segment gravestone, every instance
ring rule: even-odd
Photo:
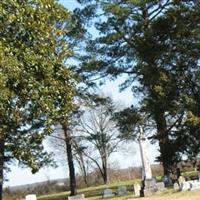
[[[190,188],[190,183],[188,182],[183,182],[180,186],[180,190],[183,191],[188,191]]]
[[[166,190],[164,182],[159,182],[157,183],[156,183],[155,187],[156,191],[165,191]]]
[[[180,189],[179,185],[176,181],[173,186],[174,191],[179,191]]]
[[[161,178],[162,180],[162,182],[164,182],[165,187],[168,187],[173,185],[172,181],[170,177],[170,176],[165,175]]]
[[[182,176],[181,175],[178,179],[178,183],[180,187],[181,185],[181,184],[185,182],[185,178]]]
[[[103,193],[103,198],[105,198],[114,196],[114,195],[112,191],[112,189],[105,189]]]
[[[134,185],[134,189],[135,197],[139,197],[140,195],[141,185],[139,183],[135,183]]]
[[[30,195],[26,195],[25,200],[37,200],[36,195],[34,194],[28,194]]]
[[[121,187],[118,187],[117,192],[118,195],[121,195],[127,193],[127,187],[123,186],[119,186]]]
[[[198,181],[194,181],[190,183],[190,190],[200,189],[200,182]]]
[[[79,194],[81,195],[69,196],[68,195],[68,200],[85,200],[85,198],[84,194]]]

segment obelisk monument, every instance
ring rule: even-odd
[[[154,193],[155,191],[155,179],[152,178],[152,173],[150,163],[147,152],[147,147],[146,140],[143,129],[140,125],[140,134],[138,139],[139,143],[141,157],[142,165],[142,182],[140,194],[141,197],[146,196],[148,196]]]
[[[142,165],[142,180],[152,179],[152,173],[149,159],[147,153],[147,151],[146,138],[145,138],[143,129],[140,125],[140,131],[139,142],[140,150]]]

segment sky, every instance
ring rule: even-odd
[[[5,175],[8,181],[4,183],[4,187],[9,186],[21,185],[38,182],[56,179],[59,178],[66,178],[68,175],[68,171],[62,166],[55,169],[51,168],[43,168],[37,173],[33,175],[30,169],[25,168],[21,168],[17,166],[11,166],[11,172]],[[123,153],[115,153],[110,160],[112,162],[117,162],[121,168],[125,168],[133,166],[139,166],[141,165],[139,149],[139,145],[135,142],[127,143],[126,153],[122,152]],[[130,105],[136,102],[138,99],[134,99],[132,93],[130,89],[128,89],[120,93],[119,92],[118,85],[123,81],[123,77],[115,81],[109,82],[101,87],[102,92],[107,95],[112,97],[116,101],[122,102],[124,106]],[[158,154],[157,147],[156,145],[151,145],[149,142],[147,145],[149,156],[150,162],[153,163],[155,158]],[[59,2],[69,9],[69,10],[73,10],[77,5],[75,0],[60,0]]]

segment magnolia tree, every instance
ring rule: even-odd
[[[62,123],[67,120],[68,114],[73,108],[73,97],[75,93],[74,87],[75,81],[72,73],[69,68],[65,66],[65,60],[73,54],[67,45],[66,35],[68,31],[68,24],[70,13],[63,7],[53,0],[49,0],[45,1],[41,0],[26,1],[2,0],[0,4],[1,9],[0,38],[0,114],[0,199],[2,199],[3,169],[9,162],[18,161],[20,164],[31,167],[33,173],[37,172],[41,166],[46,166],[52,159],[44,150],[42,143],[43,139],[52,132],[52,125],[61,120]]]

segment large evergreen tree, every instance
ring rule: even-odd
[[[163,0],[159,1],[149,0],[141,0],[143,1],[131,0],[124,1],[120,0],[104,1],[79,0],[83,7],[81,10],[76,9],[75,13],[79,18],[87,26],[93,25],[94,29],[89,29],[97,32],[96,36],[89,40],[85,48],[89,52],[81,57],[82,61],[81,69],[84,77],[96,79],[107,77],[111,79],[115,79],[123,74],[127,77],[121,89],[132,87],[133,92],[141,99],[138,110],[142,113],[145,112],[148,119],[153,121],[152,124],[157,131],[152,135],[151,139],[158,142],[160,147],[160,154],[159,159],[163,164],[165,174],[169,174],[172,165],[179,160],[182,153],[186,153],[185,148],[188,149],[187,153],[191,152],[192,141],[196,141],[195,145],[196,153],[199,152],[199,146],[197,126],[194,134],[194,116],[199,116],[196,109],[199,90],[199,32],[199,3],[196,1],[181,1]],[[192,112],[193,120],[188,119]]]

